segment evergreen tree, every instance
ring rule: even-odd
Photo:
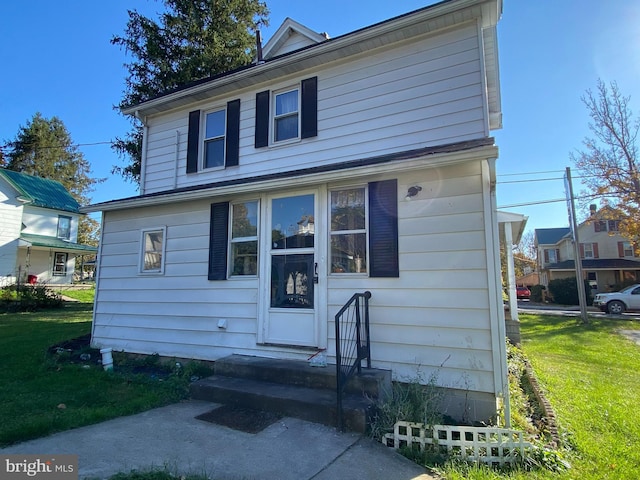
[[[162,0],[166,9],[156,21],[133,11],[128,11],[129,17],[124,36],[114,36],[110,43],[123,47],[134,60],[127,64],[128,73],[124,95],[117,108],[123,108],[143,102],[165,92],[197,80],[232,70],[250,63],[255,53],[255,33],[260,25],[267,25],[268,8],[264,2],[257,0]],[[124,138],[117,138],[113,146],[120,156],[131,163],[123,167],[114,167],[114,171],[139,184],[142,143],[142,124],[132,117],[132,128]]]
[[[104,180],[90,177],[90,164],[72,141],[70,134],[61,120],[55,116],[49,119],[43,117],[40,113],[36,113],[32,119],[25,126],[21,126],[14,140],[7,143],[6,162],[7,169],[60,182],[81,205],[90,203],[89,193],[93,190],[94,185]],[[97,222],[89,217],[82,216],[80,222],[78,242],[97,245]]]

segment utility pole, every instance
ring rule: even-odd
[[[582,319],[583,323],[589,323],[587,311],[582,264],[580,256],[580,245],[576,218],[574,197],[570,167],[566,167],[566,172],[565,179],[569,220],[574,249],[574,253],[577,289]]]

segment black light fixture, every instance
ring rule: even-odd
[[[417,185],[409,187],[405,200],[410,201],[412,197],[415,197],[421,190],[422,192],[422,187]]]

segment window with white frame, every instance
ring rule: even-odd
[[[546,249],[545,252],[545,260],[549,263],[557,263],[558,261],[557,257],[557,253],[555,249]]]
[[[366,187],[356,187],[330,191],[330,238],[331,260],[331,274],[351,273],[358,274],[367,274],[367,210]]]
[[[594,245],[593,243],[585,243],[584,246],[584,258],[595,258]]]
[[[634,257],[634,251],[633,246],[631,242],[625,241],[626,242],[621,242],[622,246],[622,252],[624,257]]]
[[[226,111],[223,109],[211,112],[205,114],[205,127],[203,157],[203,168],[213,168],[224,167],[225,163],[225,143],[226,121]]]
[[[258,255],[258,216],[259,202],[256,200],[231,204],[230,267],[230,276],[257,275]]]
[[[140,271],[143,273],[163,273],[164,269],[164,259],[165,237],[166,230],[163,226],[162,228],[143,230],[142,235],[141,266]]]
[[[273,120],[274,142],[278,142],[286,140],[295,139],[299,137],[299,90],[298,88],[286,91],[274,93],[274,116]]]
[[[67,269],[68,253],[57,252],[54,254],[53,275],[56,276],[63,276],[67,274]]]
[[[69,240],[71,236],[71,217],[59,215],[61,216],[58,216],[57,237],[62,239]]]

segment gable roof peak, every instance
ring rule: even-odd
[[[287,16],[281,25],[272,36],[262,49],[264,59],[268,59],[301,48],[320,43],[330,38],[327,33],[318,33],[299,23]]]

